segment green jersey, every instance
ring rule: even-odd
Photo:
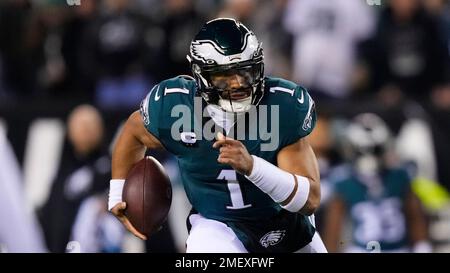
[[[337,194],[344,200],[352,223],[352,233],[353,241],[357,246],[365,249],[368,243],[372,241],[378,242],[382,251],[391,251],[402,248],[407,247],[407,234],[406,221],[404,211],[404,202],[406,195],[410,189],[411,178],[406,170],[399,168],[385,170],[376,178],[365,178],[348,169],[345,175],[338,179],[335,185]],[[372,184],[368,179],[378,179]]]
[[[178,161],[181,177],[187,196],[195,211],[207,218],[228,223],[245,222],[260,223],[278,215],[283,208],[244,177],[229,166],[216,162],[220,152],[212,147],[214,140],[211,136],[212,126],[226,127],[212,119],[213,113],[204,111],[207,106],[197,93],[196,83],[193,79],[183,76],[178,76],[155,85],[141,104],[141,115],[147,130],[161,142],[165,149],[174,155]],[[227,135],[241,141],[245,146],[250,154],[260,157],[277,166],[277,153],[283,148],[306,136],[313,130],[316,120],[314,102],[306,90],[294,83],[278,78],[266,77],[264,81],[264,95],[253,113],[248,113],[235,117],[236,121],[234,125],[224,130]],[[298,214],[299,219],[304,225],[311,237],[314,231],[306,217]],[[242,121],[245,126],[241,126],[238,120]]]

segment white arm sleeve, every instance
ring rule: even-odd
[[[256,186],[271,197],[275,202],[280,203],[285,202],[295,189],[295,195],[289,203],[282,207],[287,210],[293,212],[298,212],[306,203],[308,199],[310,188],[309,180],[305,177],[289,173],[279,168],[263,159],[253,155],[253,168],[251,174],[245,177],[250,181],[253,182]]]

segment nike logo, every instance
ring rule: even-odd
[[[158,87],[155,94],[155,101],[158,101],[160,98],[158,91],[159,93],[159,85]]]
[[[304,94],[302,90],[301,91],[301,98],[296,100],[301,104],[305,103],[304,102]]]

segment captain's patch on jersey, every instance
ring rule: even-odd
[[[181,132],[180,137],[182,142],[186,144],[191,145],[195,144],[197,141],[197,137],[195,133],[193,132]]]

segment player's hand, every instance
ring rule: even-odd
[[[250,175],[253,168],[253,158],[249,153],[244,145],[239,141],[225,136],[219,132],[217,136],[217,141],[213,145],[214,148],[219,148],[220,153],[217,161],[220,163],[229,165],[239,173],[245,175]]]
[[[124,211],[126,207],[126,203],[125,202],[121,202],[114,206],[111,210],[111,211],[119,220],[126,228],[127,230],[137,237],[143,240],[147,240],[147,237],[136,230],[129,220],[124,214]]]

